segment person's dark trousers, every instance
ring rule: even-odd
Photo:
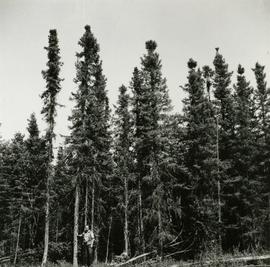
[[[87,267],[90,267],[92,265],[93,259],[93,250],[91,246],[86,244],[84,245],[85,249],[85,257],[86,255],[85,259],[86,261],[85,263]]]

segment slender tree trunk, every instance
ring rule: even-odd
[[[98,260],[98,253],[99,239],[99,230],[98,228],[97,233],[95,237],[96,242],[96,246],[94,254],[94,263],[97,264]]]
[[[143,218],[142,213],[142,198],[141,185],[141,181],[139,181],[138,188],[138,192],[139,190],[138,194],[139,210],[139,231],[141,247],[143,253],[145,252],[145,248],[144,235]]]
[[[79,185],[78,181],[76,181],[75,196],[74,214],[74,229],[73,246],[73,265],[74,267],[78,267],[78,260],[77,256],[78,252],[78,244],[77,240],[78,234],[78,227],[79,209]]]
[[[125,200],[124,211],[124,233],[125,247],[125,251],[128,256],[129,254],[129,245],[128,228],[128,185],[127,176],[125,176],[124,183],[124,195]]]
[[[34,233],[33,235],[34,231],[34,223],[35,217],[33,211],[34,210],[33,205],[33,201],[30,196],[30,195],[29,193],[28,198],[32,214],[31,215],[29,222],[29,235],[28,246],[29,248],[33,248],[33,239]]]
[[[91,202],[91,229],[94,233],[95,214],[95,166],[94,169],[94,173],[92,179],[92,183]],[[94,253],[94,263],[97,263],[97,258],[98,242],[98,231],[97,234],[95,237],[96,243],[96,247]]]
[[[91,230],[94,231],[94,217],[95,213],[94,215],[95,207],[95,179],[93,174],[92,183],[92,191],[91,196],[92,194],[91,198],[92,196],[91,203]]]
[[[217,185],[218,203],[218,245],[219,253],[222,253],[222,246],[221,229],[221,225],[222,221],[221,216],[222,216],[221,211],[221,192],[220,177],[219,162],[220,164],[219,149],[219,127],[218,114],[216,117],[216,148],[217,166]]]
[[[109,248],[110,237],[112,224],[112,216],[110,216],[109,227],[107,239],[106,253],[106,257],[105,264],[109,263],[108,262]]]
[[[59,204],[57,209],[56,224],[56,228],[55,241],[57,244],[58,240],[59,226]]]
[[[91,228],[93,232],[94,230],[94,216],[95,200],[95,192],[94,183],[92,186],[92,198],[91,202],[92,200],[91,207]]]
[[[28,247],[33,248],[34,246],[34,242],[36,234],[36,229],[35,231],[37,223],[37,219],[35,215],[34,214],[30,224],[30,236],[29,240],[30,244],[29,244],[30,246]]]
[[[270,248],[270,220],[269,222],[270,216],[270,191],[268,194],[268,212],[267,217],[268,215],[268,220],[266,226],[266,238],[265,236],[266,242],[266,246],[269,250]]]
[[[33,223],[31,220],[29,227],[29,240],[28,247],[31,248],[33,247],[33,226],[34,228]]]
[[[159,237],[159,253],[162,260],[163,260],[164,257],[163,252],[163,243],[162,230],[163,226],[162,228],[162,223],[161,206],[161,200],[159,200],[158,205],[158,221]]]
[[[20,235],[21,230],[22,214],[20,210],[19,221],[17,234],[17,238],[15,251],[14,262],[13,261],[14,265],[15,266],[16,266],[18,251],[19,247]]]
[[[153,155],[153,164],[152,171],[151,175],[154,183],[156,183],[156,191],[158,199],[157,202],[157,206],[158,226],[158,253],[162,260],[163,258],[163,238],[162,234],[163,230],[162,223],[162,212],[161,207],[163,196],[163,192],[162,183],[159,176],[158,167],[158,162],[156,157],[155,156],[157,155]]]
[[[33,247],[35,244],[38,232],[38,224],[40,220],[40,215],[38,214],[36,218],[35,216],[35,224],[33,232]]]
[[[86,178],[86,182],[85,195],[85,202],[84,217],[84,225],[85,227],[88,223],[88,189],[89,191],[88,186],[88,181]]]
[[[53,150],[53,139],[52,141],[53,135],[53,123],[51,119],[49,126],[49,137],[48,162],[47,176],[46,185],[46,197],[45,216],[45,226],[44,245],[44,249],[42,262],[41,267],[43,267],[46,265],[48,256],[49,236],[49,231],[50,211],[50,184],[52,176],[52,166],[51,166]]]
[[[268,192],[268,215],[270,219],[270,192]]]
[[[44,244],[44,249],[42,262],[41,267],[43,267],[46,265],[47,261],[48,253],[49,235],[49,213],[50,203],[49,184],[49,176],[47,177],[46,188],[46,198],[45,215],[45,227]]]

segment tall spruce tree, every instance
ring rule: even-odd
[[[72,98],[75,102],[70,119],[72,123],[71,129],[72,131],[70,138],[71,149],[75,152],[76,156],[74,160],[76,167],[74,171],[75,177],[75,201],[74,224],[74,242],[73,263],[74,267],[78,265],[77,254],[77,240],[78,228],[79,206],[79,193],[81,190],[81,185],[84,185],[83,191],[85,196],[84,215],[85,219],[85,223],[88,223],[89,193],[89,189],[91,185],[91,227],[95,233],[98,244],[100,231],[103,226],[101,217],[105,212],[104,201],[100,201],[107,189],[108,175],[111,171],[110,139],[109,124],[109,110],[107,94],[105,88],[106,84],[106,80],[102,72],[102,63],[99,56],[99,46],[96,39],[91,31],[90,26],[86,25],[84,34],[79,42],[83,52],[77,53],[77,61],[76,65],[77,73],[74,80],[78,87],[77,92],[72,94]]]
[[[261,181],[258,180],[255,172],[256,166],[255,155],[257,154],[256,147],[256,136],[255,134],[257,125],[255,115],[255,108],[253,96],[253,89],[250,84],[246,79],[244,75],[244,68],[239,64],[237,74],[237,82],[234,86],[235,91],[234,95],[235,109],[235,138],[232,151],[233,151],[233,159],[231,175],[233,178],[233,183],[227,185],[227,187],[231,186],[230,190],[231,194],[226,199],[230,206],[230,210],[226,210],[226,221],[231,224],[230,227],[237,229],[242,229],[235,232],[234,239],[230,242],[235,242],[234,245],[237,245],[242,249],[254,248],[258,243],[261,233],[261,227],[262,215],[260,211],[261,201],[260,193],[262,189],[261,186]]]
[[[135,66],[131,83],[131,87],[133,94],[133,103],[132,101],[133,106],[134,122],[135,128],[134,139],[136,155],[136,174],[138,177],[137,182],[135,186],[137,186],[137,198],[138,196],[137,205],[137,214],[138,218],[137,223],[137,231],[138,235],[135,238],[136,250],[141,252],[145,251],[144,226],[143,222],[142,205],[142,184],[143,170],[144,152],[142,144],[142,140],[145,122],[145,118],[144,117],[145,111],[144,111],[147,100],[143,93],[142,86],[142,78],[139,69]]]
[[[198,253],[197,249],[204,249],[211,244],[212,240],[217,240],[218,235],[217,212],[217,167],[215,145],[215,141],[216,135],[215,131],[216,127],[214,115],[214,109],[206,91],[202,72],[197,68],[197,63],[192,58],[188,62],[189,74],[187,83],[183,88],[189,95],[183,100],[184,106],[184,110],[183,121],[186,126],[186,134],[185,141],[186,151],[184,154],[184,161],[189,173],[189,179],[187,187],[191,188],[189,198],[193,198],[193,203],[191,209],[188,213],[190,217],[186,226],[193,235],[192,239],[194,243],[193,249]]]
[[[115,185],[121,188],[120,191],[121,196],[119,200],[120,205],[124,219],[122,221],[124,237],[124,252],[128,255],[130,255],[129,240],[129,197],[130,199],[129,186],[131,177],[132,167],[132,155],[130,149],[132,145],[133,140],[132,135],[132,120],[129,108],[130,108],[130,98],[127,93],[127,89],[123,84],[119,89],[120,94],[119,95],[117,106],[115,112],[115,127],[114,156],[114,160],[116,164],[116,177],[120,180],[120,184],[118,183]]]
[[[218,135],[217,144],[218,144],[219,166],[219,177],[221,189],[221,196],[227,195],[229,198],[231,194],[230,190],[231,186],[234,181],[231,177],[232,165],[232,148],[234,140],[235,127],[234,122],[235,118],[234,109],[234,103],[230,86],[232,73],[228,69],[228,65],[225,61],[224,57],[219,53],[219,49],[216,47],[216,55],[213,62],[214,66],[213,84],[215,101],[213,101],[216,111]],[[235,229],[228,226],[231,223],[226,221],[225,226],[223,222],[222,224],[225,228],[225,240],[222,241],[225,249],[229,247],[230,240],[234,239],[234,234]],[[222,200],[224,208],[221,209],[221,221],[224,216],[223,212],[230,210],[230,205],[228,201],[224,204],[224,197]]]
[[[167,112],[171,109],[166,80],[162,75],[161,68],[161,61],[156,51],[157,43],[151,40],[146,42],[147,53],[141,59],[141,71],[134,69],[132,87],[134,95],[134,107],[133,111],[135,115],[135,145],[137,161],[138,184],[139,198],[139,216],[141,248],[145,250],[145,240],[149,248],[156,245],[159,249],[160,256],[163,252],[164,231],[162,214],[163,210],[164,188],[161,178],[159,167],[162,153],[161,127]],[[141,206],[143,201],[144,207]]]
[[[264,189],[261,191],[264,200],[265,220],[265,229],[264,242],[269,249],[270,245],[270,225],[269,221],[270,215],[270,184],[269,180],[270,162],[270,126],[270,90],[267,86],[265,68],[265,66],[263,66],[257,62],[255,65],[255,68],[252,69],[255,75],[256,81],[256,87],[254,91],[255,97],[255,102],[257,119],[258,123],[257,132],[257,139],[258,153],[256,158],[257,166],[257,174],[260,178],[264,185]]]
[[[76,66],[77,72],[76,77],[74,80],[77,85],[78,83],[78,89],[76,93],[72,93],[72,100],[75,101],[75,107],[73,108],[71,117],[69,119],[72,121],[70,142],[74,151],[74,155],[76,169],[74,170],[75,180],[75,194],[74,217],[74,227],[73,250],[73,266],[78,266],[77,251],[78,251],[77,242],[79,215],[80,185],[85,177],[86,172],[85,167],[90,165],[93,166],[93,147],[91,143],[88,142],[86,127],[87,118],[86,117],[86,113],[87,109],[93,109],[94,105],[94,93],[89,86],[93,84],[93,77],[90,76],[91,67],[90,66],[95,64],[97,60],[95,57],[99,49],[98,45],[91,31],[89,26],[86,25],[84,34],[80,40],[79,43],[83,51],[77,54],[77,59]],[[94,122],[92,122],[92,126],[94,127]],[[92,162],[89,162],[91,156]],[[87,195],[85,199],[89,199]],[[88,188],[88,184],[85,188]]]
[[[53,176],[53,168],[52,164],[53,156],[53,140],[55,136],[54,131],[56,112],[56,108],[59,104],[57,102],[57,96],[61,89],[60,83],[62,80],[59,76],[60,70],[62,63],[60,60],[60,51],[58,43],[57,31],[54,29],[49,31],[49,42],[48,47],[43,48],[47,51],[48,60],[47,65],[48,68],[42,72],[43,77],[46,83],[46,90],[42,93],[41,97],[44,103],[43,108],[41,112],[44,116],[46,122],[48,126],[46,134],[48,163],[47,168],[46,195],[45,220],[44,252],[43,253],[42,266],[46,265],[48,256],[49,236],[50,209],[50,184],[52,180]]]

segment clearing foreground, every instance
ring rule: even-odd
[[[266,255],[254,256],[256,255],[238,256],[224,256],[220,258],[205,258],[199,261],[189,262],[169,260],[163,261],[159,261],[151,260],[138,264],[121,264],[115,265],[101,263],[95,264],[94,263],[93,267],[132,267],[130,266],[139,267],[191,267],[208,266],[229,267],[250,266],[248,267],[255,266],[270,266],[270,254],[264,254]],[[73,265],[69,263],[63,262],[59,262],[57,265],[52,263],[47,265],[47,267],[73,267]],[[41,265],[34,265],[24,264],[22,265],[18,264],[17,267],[38,267]],[[2,267],[8,267],[12,265],[7,265]],[[79,267],[85,267],[80,265]]]

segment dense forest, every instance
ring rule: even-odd
[[[79,47],[74,59],[76,71],[74,82],[77,89],[71,96],[73,107],[69,116],[70,133],[65,139],[65,146],[55,149],[55,119],[61,106],[57,99],[62,87],[61,67],[63,63],[56,30],[50,30],[46,51],[48,60],[42,72],[45,88],[41,95],[43,105],[40,110],[47,125],[46,134],[41,136],[35,114],[29,114],[26,137],[19,132],[10,140],[0,140],[0,256],[12,255],[14,262],[18,261],[21,253],[29,253],[29,260],[42,262],[42,267],[49,261],[64,260],[72,262],[75,267],[80,263],[81,241],[77,236],[87,224],[94,230],[96,241],[95,260],[110,262],[114,256],[125,252],[130,257],[155,250],[161,258],[168,256],[191,259],[206,251],[230,252],[235,249],[246,251],[259,248],[269,248],[270,234],[270,90],[267,86],[264,66],[254,62],[252,68],[256,83],[252,86],[245,76],[245,68],[240,65],[232,71],[217,47],[212,66],[201,66],[192,58],[187,63],[187,80],[179,82],[179,90],[184,90],[183,111],[180,115],[173,111],[165,78],[162,73],[161,58],[157,51],[157,43],[152,40],[145,42],[146,51],[141,58],[141,65],[134,68],[129,84],[122,86],[120,80],[118,100],[112,111],[109,104],[99,45],[88,24],[78,43]]]

